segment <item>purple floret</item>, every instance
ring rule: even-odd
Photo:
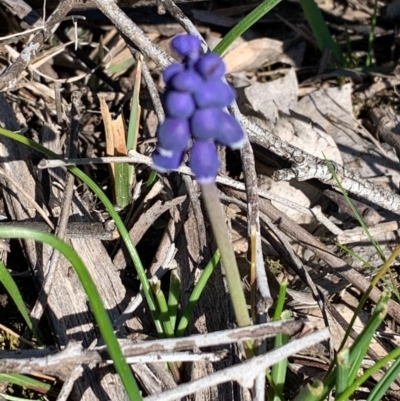
[[[175,75],[180,72],[184,71],[184,66],[180,63],[174,63],[170,65],[163,71],[163,78],[165,83],[166,83]]]
[[[163,173],[169,171],[178,169],[182,162],[184,154],[184,152],[177,152],[171,154],[170,158],[160,153],[158,149],[152,153],[153,168],[157,171]]]
[[[198,73],[191,69],[187,69],[173,76],[166,84],[176,90],[182,91],[193,92],[197,91],[203,82],[201,77]]]
[[[188,120],[179,118],[172,117],[168,117],[159,127],[157,132],[158,144],[159,153],[170,158],[173,153],[180,152],[184,151],[187,147],[191,136],[190,131]]]
[[[198,90],[194,94],[194,98],[196,105],[200,108],[204,108],[215,107],[222,108],[226,107],[232,103],[235,97],[235,93],[231,86],[220,79],[212,79],[202,83]]]
[[[192,96],[190,93],[171,90],[167,90],[164,95],[163,101],[165,110],[167,115],[171,117],[179,117],[184,119],[189,118],[192,116],[195,110],[195,104]]]
[[[191,150],[191,155],[189,165],[192,171],[195,175],[197,181],[201,184],[206,184],[215,181],[218,171],[219,167],[219,160],[217,150],[215,144],[211,141],[194,141],[193,146]]]
[[[232,149],[240,149],[243,145],[245,137],[245,134],[241,126],[235,118],[231,115],[223,112],[220,121],[220,128],[214,139],[221,145],[230,147]]]
[[[200,140],[213,140],[217,137],[219,132],[221,128],[222,121],[225,113],[219,108],[206,108],[196,110],[191,119],[190,122],[191,131],[194,138]]]
[[[225,74],[226,70],[225,63],[218,54],[210,52],[206,54],[202,57],[198,59],[194,66],[197,72],[205,79],[218,79],[222,78]]]
[[[177,53],[183,57],[187,57],[191,59],[196,59],[200,55],[201,45],[199,38],[193,35],[182,34],[173,38],[171,42],[171,46]]]

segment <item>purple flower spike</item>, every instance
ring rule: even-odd
[[[188,69],[173,76],[168,83],[173,88],[180,91],[194,92],[198,90],[202,83],[202,79],[200,75],[193,70]]]
[[[164,156],[171,157],[173,153],[179,152],[183,152],[187,147],[191,136],[189,124],[187,120],[179,118],[169,117],[160,125],[157,132],[158,142],[158,148],[159,152]]]
[[[230,147],[233,150],[241,148],[244,142],[245,134],[241,126],[235,118],[231,115],[224,112],[220,122],[220,128],[215,138],[215,139],[219,144]]]
[[[225,113],[219,108],[206,108],[196,110],[191,120],[191,128],[192,134],[195,139],[202,140],[208,140],[215,139],[218,135],[221,128],[221,124]]]
[[[215,144],[211,141],[194,141],[193,146],[191,150],[191,155],[189,165],[196,177],[196,180],[201,184],[205,184],[210,183],[215,181],[218,172],[219,166],[219,160],[217,150]]]
[[[222,78],[225,74],[226,70],[225,63],[218,54],[210,52],[206,54],[202,57],[198,59],[194,66],[196,70],[201,74],[204,79],[218,79]]]
[[[163,71],[163,78],[165,83],[166,83],[175,75],[183,71],[184,71],[184,67],[182,64],[178,63],[174,63],[170,65]]]
[[[169,171],[178,169],[183,160],[184,152],[178,152],[172,153],[172,156],[170,157],[165,156],[157,150],[152,154],[153,168],[157,171],[163,173]]]
[[[191,59],[195,59],[200,55],[201,44],[199,38],[193,35],[182,34],[177,36],[173,38],[171,42],[171,46],[177,53],[183,57],[188,57]]]
[[[235,97],[235,93],[229,84],[225,83],[220,79],[215,79],[211,80],[208,80],[201,85],[198,91],[194,94],[194,98],[197,106],[200,108],[206,108],[213,107],[222,108],[226,107],[231,104]]]
[[[195,110],[195,104],[193,98],[191,94],[186,92],[180,92],[171,90],[167,90],[164,95],[163,101],[165,110],[168,116],[172,117],[189,118],[192,116]]]

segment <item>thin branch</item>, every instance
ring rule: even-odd
[[[163,401],[172,401],[200,391],[210,387],[231,381],[235,381],[245,388],[251,388],[257,375],[282,360],[306,348],[314,345],[328,339],[330,336],[329,330],[326,328],[319,331],[315,332],[300,339],[292,341],[285,345],[266,354],[253,358],[233,367],[227,368],[189,383],[183,384],[171,390],[166,391],[161,394],[154,395],[144,398],[145,401],[158,401],[161,397]]]
[[[235,329],[227,330],[181,338],[164,339],[135,343],[130,340],[119,340],[125,357],[144,355],[152,353],[171,352],[230,344],[237,342],[250,341],[256,338],[269,338],[281,334],[293,335],[299,333],[304,327],[304,321],[292,320],[275,322]],[[101,363],[109,359],[105,346],[95,348],[84,351],[80,343],[70,343],[65,349],[59,352],[48,350],[0,351],[0,373],[7,373],[17,372],[29,374],[35,371],[55,375],[66,380],[77,365],[97,363]]]
[[[57,7],[46,22],[46,23],[42,30],[35,34],[30,43],[26,45],[17,59],[0,77],[0,92],[12,89],[16,86],[19,76],[26,68],[36,56],[44,43],[58,26],[59,23],[72,8],[74,4],[75,0],[61,0]]]

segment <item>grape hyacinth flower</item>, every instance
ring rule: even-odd
[[[235,92],[223,79],[226,69],[223,61],[218,54],[210,52],[202,56],[200,40],[194,35],[179,35],[172,40],[171,46],[183,59],[183,63],[174,63],[164,70],[163,75],[166,86],[163,101],[166,117],[157,130],[158,146],[152,157],[154,168],[161,172],[176,170],[182,162],[186,151],[190,152],[189,165],[201,188],[204,203],[220,253],[235,315],[239,326],[247,326],[251,324],[238,267],[225,221],[225,217],[218,196],[218,189],[215,182],[220,164],[217,149],[218,145],[239,149],[245,140],[242,126],[225,110],[235,99]],[[252,355],[252,348],[250,344],[248,355]]]
[[[159,127],[157,132],[158,146],[153,155],[153,164],[155,169],[161,172],[177,169],[182,161],[184,152],[189,148],[190,158],[189,164],[199,183],[207,183],[215,181],[219,166],[219,160],[216,145],[228,146],[233,149],[238,149],[243,145],[244,133],[239,123],[225,109],[235,100],[235,93],[232,87],[223,80],[226,69],[223,60],[215,53],[210,52],[201,57],[201,46],[200,41],[196,36],[183,34],[175,37],[171,42],[171,48],[183,58],[183,63],[173,63],[163,71],[163,77],[166,84],[166,90],[163,96],[163,103],[166,115],[166,119]]]

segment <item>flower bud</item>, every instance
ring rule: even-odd
[[[187,69],[173,76],[168,83],[172,88],[181,91],[194,92],[198,90],[202,83],[202,79],[200,75],[191,69]]]
[[[172,170],[178,169],[183,160],[184,152],[176,152],[172,153],[170,157],[168,157],[162,154],[157,150],[152,153],[153,168],[158,171],[162,173]]]
[[[180,63],[174,63],[170,65],[163,71],[163,79],[165,83],[168,83],[173,76],[180,72],[184,71],[184,66]]]
[[[211,79],[213,80],[208,80],[202,83],[198,90],[194,94],[194,99],[198,107],[202,108],[206,108],[213,107],[222,108],[226,107],[232,103],[235,97],[235,93],[229,84],[225,83],[220,79]]]
[[[245,134],[241,126],[237,120],[231,115],[227,113],[223,112],[220,121],[220,128],[214,138],[219,144],[230,147],[232,149],[240,149],[244,142]]]
[[[167,115],[171,117],[179,117],[183,119],[190,118],[195,110],[195,104],[192,96],[190,93],[171,90],[167,90],[164,95],[163,102],[165,110]]]
[[[157,132],[158,142],[158,148],[159,152],[164,156],[171,157],[172,153],[180,152],[184,151],[187,147],[190,139],[190,129],[188,121],[184,119],[172,117],[169,117],[160,125]]]
[[[222,78],[225,74],[226,68],[224,62],[218,54],[211,52],[206,54],[202,57],[198,59],[194,66],[197,72],[205,79],[218,79]]]
[[[219,160],[217,150],[215,144],[211,141],[194,141],[193,146],[191,150],[191,155],[189,165],[196,177],[196,180],[201,184],[206,184],[215,181],[218,172],[219,166]]]
[[[225,113],[219,108],[206,108],[196,110],[191,119],[190,122],[191,131],[194,138],[200,140],[208,140],[215,139],[219,132],[221,128],[221,122]]]
[[[182,34],[173,38],[171,42],[171,46],[177,53],[183,57],[188,57],[194,59],[198,57],[200,53],[201,45],[199,38],[193,35]]]

